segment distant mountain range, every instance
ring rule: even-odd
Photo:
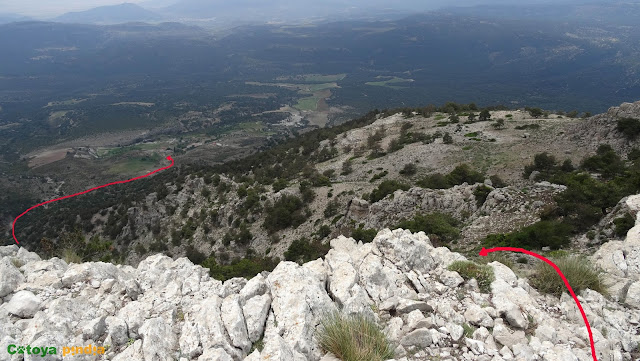
[[[58,22],[71,23],[107,24],[114,24],[132,22],[157,22],[162,21],[164,17],[135,4],[129,3],[124,3],[119,5],[103,6],[80,12],[68,12],[52,20]]]
[[[0,13],[0,24],[4,24],[19,21],[27,21],[32,19],[30,18],[19,14],[7,13]]]

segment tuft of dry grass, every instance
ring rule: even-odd
[[[351,315],[346,315],[336,312],[328,315],[323,319],[319,333],[317,337],[319,344],[323,351],[330,352],[343,361],[382,361],[393,358],[393,351],[387,338],[375,322],[361,314]]]
[[[65,248],[62,252],[61,258],[66,262],[69,264],[74,263],[78,264],[83,262],[83,261],[82,257],[78,255],[75,251],[69,248]]]
[[[607,296],[608,294],[603,278],[602,272],[593,267],[589,261],[583,257],[575,256],[568,256],[552,259],[552,260],[560,269],[576,294],[588,288],[601,294]],[[530,281],[533,286],[541,292],[559,296],[564,292],[569,292],[559,274],[556,272],[554,268],[544,262],[540,262],[536,267]]]

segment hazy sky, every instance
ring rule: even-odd
[[[99,6],[120,4],[124,2],[135,3],[141,3],[146,1],[144,0],[57,0],[0,0],[0,13],[17,13],[32,16],[56,16],[71,11],[78,11],[87,10]]]

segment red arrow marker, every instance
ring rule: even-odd
[[[483,247],[479,254],[481,256],[487,256],[489,253],[499,251],[507,251],[524,253],[531,256],[535,257],[545,262],[555,269],[555,271],[559,274],[577,305],[581,313],[585,323],[589,336],[592,355],[594,361],[598,361],[596,356],[596,352],[592,333],[591,328],[586,315],[578,299],[568,281],[558,266],[548,259],[538,254],[521,248],[505,247],[497,247],[489,249],[486,249]]]
[[[117,181],[96,187],[74,194],[65,196],[47,201],[33,206],[28,209],[15,218],[13,222],[12,229],[12,234],[15,241],[19,246],[19,243],[15,235],[15,225],[18,219],[20,218],[30,211],[36,208],[50,203],[84,194],[88,193],[95,190],[109,186],[119,184],[126,183],[144,178],[149,176],[153,174],[170,168],[174,166],[174,161],[171,156],[167,156],[166,159],[172,162],[170,165],[162,168],[157,169],[147,174],[130,179],[121,181]]]

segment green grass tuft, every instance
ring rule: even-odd
[[[608,293],[604,283],[602,274],[599,270],[595,269],[587,259],[577,256],[568,256],[551,260],[561,269],[575,293],[578,294],[583,290],[589,288],[606,296]],[[541,261],[535,269],[535,273],[531,280],[531,284],[541,292],[559,296],[564,292],[569,292],[559,274],[549,265]]]
[[[317,338],[319,344],[323,351],[330,352],[342,361],[383,361],[394,357],[392,348],[387,338],[374,321],[360,314],[354,315],[344,315],[336,312],[328,315],[324,318]]]
[[[448,269],[459,273],[465,280],[469,280],[475,278],[481,291],[487,294],[490,290],[490,284],[495,278],[491,267],[487,265],[480,265],[470,261],[456,261],[449,266]]]

